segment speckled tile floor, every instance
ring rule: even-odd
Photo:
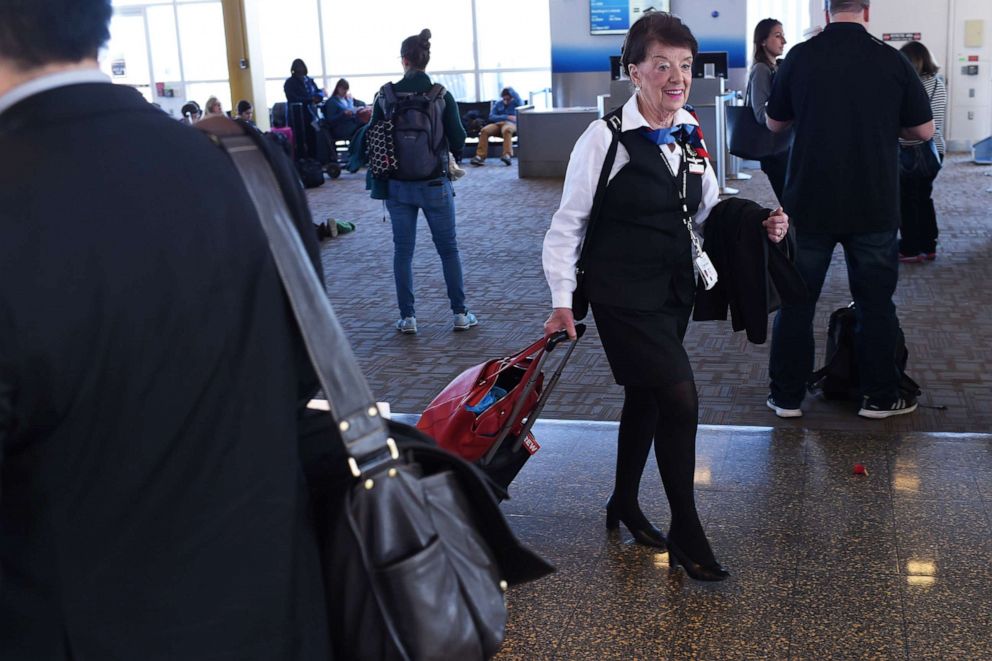
[[[612,485],[616,427],[615,423],[544,421],[534,428],[542,447],[517,477],[504,510],[521,539],[557,565],[556,575],[509,591],[510,620],[506,642],[498,659],[625,660],[841,659],[992,660],[992,437],[984,434],[867,434],[749,427],[704,426],[700,429],[696,478],[698,507],[717,556],[734,575],[718,584],[699,583],[669,569],[668,555],[634,544],[626,531],[606,533],[603,507]],[[653,459],[649,459],[640,495],[644,512],[664,531],[669,513]],[[853,474],[855,462],[867,467],[867,477]]]
[[[701,396],[696,478],[699,509],[716,553],[734,575],[722,584],[700,584],[668,568],[668,556],[634,544],[626,531],[609,536],[604,527],[604,505],[612,487],[616,425],[618,419],[623,392],[612,382],[593,327],[574,355],[535,432],[542,447],[516,479],[504,511],[521,538],[556,564],[558,573],[508,592],[510,615],[507,638],[498,660],[782,660],[867,659],[992,661],[992,381],[988,369],[992,348],[992,261],[989,256],[989,169],[972,165],[961,155],[951,156],[934,192],[941,230],[941,255],[937,263],[904,268],[896,298],[911,353],[911,373],[925,389],[924,403],[947,405],[880,422],[859,419],[849,405],[807,399],[802,420],[779,420],[765,408],[767,346],[749,345],[720,321],[691,325],[686,341]],[[456,185],[460,242],[470,303],[483,322],[470,333],[451,334],[437,259],[424,228],[415,260],[420,334],[400,337],[395,333],[390,235],[381,204],[368,199],[362,174],[348,175],[308,193],[315,216],[356,220],[360,230],[321,246],[329,294],[375,394],[400,412],[417,413],[456,373],[479,361],[528,344],[537,337],[549,303],[540,268],[540,241],[560,196],[561,180],[519,180],[514,167],[475,168]],[[641,490],[642,508],[660,529],[667,529],[668,513],[654,460],[649,458]],[[830,310],[848,301],[846,274],[837,252],[815,322],[824,330]],[[736,183],[742,195],[772,205],[771,192],[764,175],[755,170],[750,181]],[[866,465],[869,476],[854,476],[854,463]]]

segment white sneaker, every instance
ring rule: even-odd
[[[776,415],[781,418],[798,418],[803,416],[803,411],[799,408],[786,408],[778,406],[770,395],[766,401],[767,407],[775,412]]]
[[[474,314],[467,310],[463,313],[458,313],[453,316],[453,327],[455,331],[464,331],[478,324],[478,320]]]
[[[416,318],[412,316],[408,317],[402,318],[396,322],[395,326],[398,331],[404,334],[417,334],[417,325]]]

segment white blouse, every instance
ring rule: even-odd
[[[554,215],[544,240],[542,260],[546,278],[551,291],[553,307],[571,307],[573,292],[576,286],[575,270],[604,161],[612,139],[612,132],[604,121],[597,119],[590,124],[573,147],[566,173],[560,206]],[[693,222],[697,229],[701,227],[712,209],[719,201],[719,187],[712,167],[707,161],[702,183],[702,198]],[[624,132],[650,126],[638,110],[636,93],[624,104],[622,112],[622,128]],[[658,147],[676,173],[681,167],[682,151],[662,144]],[[620,142],[609,178],[610,182],[630,160],[627,150]],[[695,118],[686,110],[679,110],[674,120],[675,124],[698,124]]]

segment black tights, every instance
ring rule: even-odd
[[[672,518],[669,533],[681,549],[697,562],[704,564],[715,562],[697,513],[694,498],[695,444],[698,416],[698,399],[694,381],[685,381],[659,388],[626,386],[618,438],[616,477],[613,500],[630,516],[643,518],[638,505],[638,494],[641,477],[653,441],[659,470],[671,510]]]

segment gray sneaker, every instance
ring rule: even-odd
[[[503,155],[500,160],[507,166],[511,166],[512,164],[511,156]]]
[[[485,159],[478,156],[473,156],[470,160],[470,164],[474,166],[485,166]]]
[[[412,316],[408,317],[402,318],[396,322],[395,326],[398,331],[404,334],[417,334],[417,325],[416,318]]]
[[[453,329],[456,331],[465,331],[478,324],[478,319],[474,314],[467,310],[463,313],[454,314],[453,321]]]

